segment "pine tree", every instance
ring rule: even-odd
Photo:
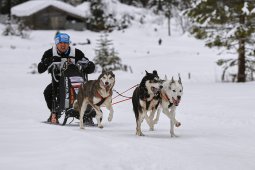
[[[97,49],[95,51],[96,55],[94,59],[94,63],[102,68],[102,70],[118,70],[122,69],[121,59],[119,58],[118,54],[113,47],[111,48],[109,48],[113,45],[112,40],[109,40],[107,34],[103,34],[105,35],[101,35],[97,45],[98,45]]]
[[[90,7],[91,14],[92,14],[87,24],[89,30],[95,31],[99,32],[100,31],[106,30],[105,22],[106,18],[104,11],[105,7],[102,1],[103,0],[91,0]]]
[[[207,47],[216,47],[223,48],[228,51],[232,52],[236,52],[238,54],[238,58],[233,60],[225,59],[218,61],[218,65],[223,66],[225,70],[236,65],[237,69],[237,82],[245,82],[248,73],[253,74],[254,70],[254,50],[254,42],[255,22],[254,24],[255,16],[255,1],[247,0],[221,0],[217,1],[213,0],[203,0],[194,5],[194,8],[192,8],[186,13],[192,20],[196,24],[193,29],[192,32],[195,36],[197,38],[205,39]]]
[[[173,11],[174,9],[178,4],[178,2],[174,0],[166,0],[164,4],[164,7],[165,15],[168,21],[168,35],[171,36],[171,26],[170,28],[171,24],[171,19],[173,15]]]
[[[12,7],[19,4],[23,3],[27,1],[30,1],[28,0],[1,0],[0,3],[0,13],[2,14],[6,14],[10,15],[10,13],[11,7]]]

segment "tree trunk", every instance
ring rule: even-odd
[[[238,58],[238,69],[237,78],[237,82],[244,82],[246,81],[245,70],[245,39],[242,35],[239,40],[239,44],[238,53],[239,57]],[[246,16],[242,15],[240,17],[240,24],[244,24],[245,22],[245,17]]]
[[[10,20],[11,16],[11,0],[9,0],[7,1],[8,11],[8,17]]]
[[[171,36],[171,25],[170,27],[171,22],[170,24],[171,18],[169,14],[168,19],[168,35]]]
[[[156,10],[161,11],[163,10],[162,5],[162,4],[161,0],[158,0],[158,9]]]
[[[238,60],[238,67],[237,82],[244,82],[246,81],[245,72],[245,40],[241,39],[240,41],[239,39],[239,47],[238,51],[239,55]]]

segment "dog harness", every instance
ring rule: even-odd
[[[161,94],[161,98],[164,100],[169,102],[168,108],[169,108],[174,104],[172,103],[171,103],[169,98],[166,94],[160,93]]]
[[[148,101],[147,101],[145,97],[144,101],[146,102],[146,109],[147,111],[149,107],[151,102],[153,99],[158,100],[158,102],[155,106],[155,108],[157,108],[160,102],[160,98],[158,93],[157,95],[152,98],[152,100]]]
[[[96,96],[102,99],[100,100],[102,101],[100,101],[96,104],[95,105],[99,106],[103,104],[104,102],[111,94],[110,94],[106,97],[105,98],[103,97],[102,96],[99,92],[98,90]]]

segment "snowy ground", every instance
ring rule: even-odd
[[[116,72],[116,90],[121,92],[140,82],[145,70],[150,71],[156,69],[162,78],[166,73],[169,77],[181,73],[184,86],[184,93],[183,98],[177,110],[177,118],[183,125],[176,129],[177,138],[171,138],[169,132],[169,120],[162,113],[159,123],[154,131],[149,131],[147,125],[143,123],[143,131],[146,136],[142,137],[135,136],[135,120],[130,100],[113,106],[115,111],[112,123],[107,122],[108,111],[104,110],[104,129],[89,127],[81,131],[76,120],[70,125],[64,127],[47,125],[40,123],[48,118],[49,114],[43,96],[43,90],[50,81],[50,77],[47,73],[33,75],[29,74],[32,63],[38,63],[44,51],[52,46],[54,31],[33,31],[28,41],[15,37],[6,37],[0,36],[0,51],[1,55],[0,70],[0,102],[1,108],[0,121],[0,161],[1,169],[16,170],[54,170],[59,169],[66,170],[78,168],[96,170],[146,170],[166,170],[170,169],[191,170],[255,170],[255,144],[254,130],[255,122],[254,105],[255,97],[254,82],[236,84],[219,82],[220,75],[219,70],[215,64],[217,51],[204,48],[203,43],[185,35],[168,37],[166,29],[155,32],[153,27],[139,29],[131,29],[123,32],[113,32],[109,37],[113,42],[124,63],[132,66],[133,73]],[[65,31],[70,34],[73,42],[84,42],[88,37],[92,42],[91,46],[76,46],[86,53],[86,56],[91,60],[94,56],[94,51],[99,34],[92,33],[87,31],[81,32]],[[157,45],[158,38],[162,38],[163,42],[161,46]],[[98,73],[89,76],[90,80],[96,78]],[[132,90],[125,94],[131,96]],[[188,79],[188,73],[191,73],[191,79]],[[122,100],[118,97],[115,101]]]

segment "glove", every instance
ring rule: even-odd
[[[52,62],[61,62],[61,58],[56,56],[52,56],[54,57],[51,57]]]
[[[48,66],[47,67],[53,62],[60,62],[61,60],[62,59],[55,56],[51,57],[46,57],[43,61],[44,65]]]
[[[86,68],[83,69],[85,73],[90,74],[94,72],[95,68],[95,64],[93,62],[89,61]]]
[[[43,64],[47,67],[52,63],[52,57],[48,57],[43,60]]]

